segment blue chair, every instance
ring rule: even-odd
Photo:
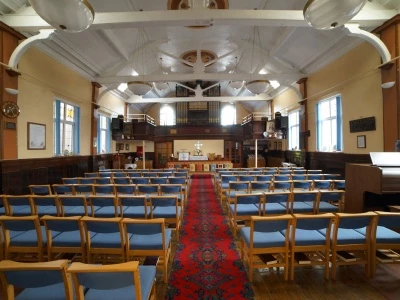
[[[274,192],[285,192],[292,191],[292,186],[293,182],[291,181],[273,181],[272,190]]]
[[[68,268],[67,272],[71,274],[74,282],[77,293],[77,298],[81,300],[103,300],[116,299],[120,300],[137,299],[157,299],[155,286],[156,270],[156,266],[142,266],[136,261],[117,264],[105,265],[88,265],[75,262]]]
[[[276,169],[272,170],[264,170],[263,174],[266,175],[274,175],[278,173],[278,170]]]
[[[372,256],[371,252],[372,234],[372,229],[374,225],[376,226],[375,220],[377,216],[374,212],[368,212],[364,213],[336,213],[331,242],[331,277],[334,281],[336,278],[337,266],[342,265],[357,264],[361,264],[365,265],[365,274],[367,278],[371,278],[371,262]],[[348,259],[341,253],[352,254],[354,258]],[[326,230],[319,230],[322,234],[327,235]],[[361,229],[365,234],[359,232]]]
[[[79,178],[79,184],[90,184],[92,185],[96,183],[96,178],[98,177],[83,177]]]
[[[168,183],[171,184],[177,184],[182,186],[182,192],[185,197],[185,201],[187,199],[188,189],[187,182],[188,182],[186,178],[184,177],[169,177],[168,179]]]
[[[312,189],[315,190],[323,190],[327,191],[332,189],[332,180],[313,180],[313,185]]]
[[[395,212],[385,212],[377,211],[375,212],[378,216],[377,225],[373,227],[371,241],[372,239],[371,260],[371,277],[375,276],[376,270],[376,264],[381,263],[398,264],[399,262],[400,238],[400,234],[398,230],[400,222],[400,214]]]
[[[122,262],[126,261],[125,246],[126,248],[124,233],[121,222],[122,218],[102,218],[82,217],[81,220],[83,224],[85,235],[87,259],[88,263],[105,261],[110,262],[110,256],[116,256],[116,260]]]
[[[318,199],[318,192],[316,191],[295,191],[293,192],[292,192],[289,210],[290,213],[301,213],[305,214],[309,213],[312,214],[316,212],[317,211]]]
[[[325,180],[340,180],[341,176],[340,174],[323,174]]]
[[[150,218],[163,218],[167,227],[175,230],[177,240],[179,240],[179,232],[181,227],[182,217],[182,211],[181,202],[176,195],[168,196],[150,196]]]
[[[96,172],[87,172],[89,173],[84,173],[85,177],[90,178],[98,177],[100,175]]]
[[[333,180],[333,185],[332,189],[337,190],[345,190],[345,180]]]
[[[261,216],[262,205],[263,201],[263,193],[257,194],[236,194],[234,198],[233,203],[228,204],[229,212],[228,216],[232,229],[233,227],[233,237],[236,237],[237,228],[245,226],[245,221],[250,220],[251,216]]]
[[[330,239],[331,229],[335,218],[334,214],[329,213],[325,214],[313,215],[295,214],[293,215],[294,219],[291,231],[290,242],[291,261],[290,266],[290,279],[294,280],[294,271],[295,267],[315,265],[320,266],[324,266],[324,275],[325,279],[329,279],[330,251]],[[325,230],[326,234],[324,235],[318,230]],[[300,261],[305,258],[307,263],[304,261]],[[308,252],[308,256],[304,254]]]
[[[135,195],[136,191],[136,186],[132,184],[115,184],[115,193],[118,195]]]
[[[112,176],[113,180],[116,178],[122,178],[127,177],[126,173],[122,171],[114,171],[113,173],[112,171]]]
[[[78,184],[74,186],[76,196],[77,195],[85,196],[86,198],[90,195],[94,195],[93,184]]]
[[[278,175],[280,174],[275,174],[274,177],[274,181],[289,181],[291,180],[291,176],[290,174],[286,174]]]
[[[111,177],[96,177],[95,179],[94,177],[95,183],[93,184],[102,185],[108,185],[113,183],[113,181]]]
[[[219,195],[221,203],[223,200],[224,193],[228,190],[230,181],[237,181],[237,176],[235,175],[220,175],[220,176],[219,180],[217,177],[217,183],[216,181],[217,187],[217,192]],[[220,174],[222,173],[221,171]]]
[[[258,193],[269,192],[272,188],[272,183],[268,181],[251,181],[250,184],[250,193]]]
[[[2,281],[3,289],[6,293],[6,299],[11,300],[15,299],[20,300],[30,300],[34,299],[47,300],[74,300],[73,286],[70,278],[67,274],[68,260],[59,260],[48,262],[24,263],[7,260],[4,260],[0,262],[0,276]],[[15,287],[22,291],[15,296]]]
[[[64,217],[79,216],[86,216],[89,214],[87,202],[87,198],[85,196],[79,195],[73,195],[75,196],[67,195],[61,195],[57,196],[58,201],[60,210],[60,215]]]
[[[273,180],[273,175],[256,175],[254,180],[257,181],[267,181],[269,182]]]
[[[307,179],[310,180],[323,180],[324,178],[323,174],[309,174],[311,173],[307,174]]]
[[[140,196],[141,195],[145,195],[146,199],[149,200],[150,196],[153,195],[159,195],[159,185],[157,184],[138,184],[136,187],[136,195]]]
[[[32,214],[39,215],[39,217],[46,215],[56,216],[60,216],[61,215],[58,202],[57,195],[50,195],[40,196],[32,195],[31,198],[33,211],[32,209]]]
[[[3,198],[3,206],[4,204],[6,214],[10,216],[27,216],[32,215],[33,210],[32,203],[30,195],[4,195]]]
[[[130,219],[124,218],[122,221],[124,228],[126,242],[126,251],[128,260],[132,257],[140,257],[155,256],[159,257],[159,264],[163,271],[163,279],[164,283],[168,283],[168,265],[171,253],[171,229],[165,228],[165,223],[164,219],[146,219],[148,220]]]
[[[114,177],[113,180],[113,182],[115,185],[120,184],[131,184],[131,180],[130,177]]]
[[[289,212],[291,192],[265,192],[264,195],[264,199],[262,211],[262,215],[266,216],[277,215],[288,214]]]
[[[137,184],[135,185],[142,184],[148,184],[149,182],[149,178],[147,177],[133,177],[133,178],[131,177],[132,184]]]
[[[299,190],[306,191],[310,191],[312,188],[312,183],[314,183],[310,180],[293,180],[292,189],[292,191]]]
[[[115,189],[113,184],[97,184],[93,185],[93,194],[96,195],[107,195],[107,196],[111,195],[115,195]]]
[[[282,215],[280,216],[270,216],[266,217],[252,216],[250,220],[250,227],[244,227],[240,229],[240,255],[243,260],[247,260],[249,269],[248,273],[249,281],[253,282],[253,268],[261,268],[284,267],[284,279],[287,280],[289,272],[289,234],[284,234],[289,232],[293,217],[290,215]]]
[[[250,182],[248,181],[230,181],[228,185],[228,189],[225,193],[226,199],[228,206],[228,208],[230,203],[233,203],[234,199],[237,194],[246,194],[250,193]]]
[[[255,176],[254,175],[250,175],[246,174],[247,175],[238,175],[238,179],[236,180],[241,181],[253,181]]]
[[[303,180],[307,180],[307,175],[303,174],[292,174],[292,180],[294,181]]]
[[[158,172],[157,175],[159,177],[166,177],[168,178],[172,176],[173,172],[171,171],[164,171],[162,172]]]
[[[52,187],[55,195],[73,195],[75,194],[74,185],[75,184],[53,184]]]
[[[118,202],[120,206],[120,211],[122,212],[121,216],[125,218],[134,218],[139,219],[143,218],[144,219],[148,218],[150,213],[148,207],[147,200],[145,196],[123,195],[118,195],[117,198]]]
[[[120,216],[121,214],[117,199],[115,195],[92,195],[88,197],[91,207],[91,217],[106,218],[116,218]]]
[[[318,202],[315,213],[325,213],[329,212],[333,213],[342,211],[344,206],[344,199],[345,193],[346,192],[337,190],[338,191],[319,191]]]
[[[98,173],[98,177],[102,177],[111,178],[112,176],[112,172],[106,171],[101,171]]]
[[[185,192],[184,194],[183,188],[181,184],[161,184],[159,187],[159,195],[162,196],[176,196],[179,202],[179,204],[183,212],[183,210],[185,205],[186,197]]]
[[[44,184],[46,185],[29,185],[30,194],[33,195],[52,195],[51,186],[48,184]]]
[[[127,175],[131,178],[135,178],[142,177],[140,172],[128,172]]]
[[[28,253],[31,254],[37,254],[39,262],[44,260],[44,254],[46,247],[46,235],[44,227],[40,226],[39,218],[36,214],[31,216],[24,216],[20,217],[4,216],[0,216],[0,222],[4,235],[4,241],[5,259],[10,259],[11,254],[17,254],[19,255]]]
[[[168,177],[152,177],[148,178],[150,179],[150,184],[167,184],[168,180]]]
[[[78,184],[79,182],[79,178],[77,177],[75,178],[62,178],[63,184]]]
[[[58,255],[68,253],[77,254],[81,255],[82,261],[86,262],[86,251],[84,231],[80,221],[81,217],[77,216],[69,217],[61,217],[45,216],[40,219],[43,223],[46,230],[47,240],[47,255],[49,261],[54,260],[55,256]]]

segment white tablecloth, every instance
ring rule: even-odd
[[[208,157],[206,156],[189,156],[189,160],[208,160]]]

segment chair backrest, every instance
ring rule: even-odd
[[[280,174],[275,174],[274,177],[274,181],[287,181],[291,180],[291,175],[287,174],[279,175]]]
[[[97,184],[93,185],[93,190],[95,195],[114,195],[115,193],[115,189],[113,184]]]
[[[122,171],[119,171],[115,172],[115,170],[112,174],[112,178],[114,179],[115,178],[126,177],[126,173]]]
[[[44,184],[46,185],[30,185],[28,186],[30,190],[31,195],[50,195],[52,194],[51,187],[49,184]]]
[[[325,179],[322,177],[325,175],[321,174],[315,174],[311,173],[307,175],[307,179],[310,180],[321,180]]]
[[[382,226],[391,229],[396,230],[399,228],[400,220],[400,213],[396,212],[391,212],[375,211],[375,212],[378,216],[377,224],[378,226]]]
[[[293,226],[294,232],[297,227],[297,229],[310,230],[317,230],[326,229],[328,230],[326,236],[330,237],[329,233],[333,223],[335,219],[335,215],[331,213],[327,213],[323,214],[314,215],[304,214],[293,214],[294,220]]]
[[[336,213],[335,224],[335,228],[352,229],[358,229],[366,227],[369,227],[373,225],[374,218],[378,217],[376,216],[378,215],[373,212],[367,212],[363,213]]]
[[[297,189],[310,190],[312,189],[312,183],[314,183],[310,180],[293,180],[293,187],[292,185],[293,190]]]
[[[150,183],[153,184],[166,184],[168,180],[168,177],[150,177],[149,180],[150,178]]]
[[[273,177],[273,175],[256,175],[254,180],[257,181],[272,181]]]
[[[43,195],[45,196],[32,195],[31,197],[32,201],[33,209],[34,207],[33,213],[39,215],[49,214],[54,215],[60,215],[60,210],[58,202],[57,195]],[[41,207],[47,208],[46,209],[45,211],[41,211]],[[49,208],[55,208],[53,209],[49,210],[51,209]]]
[[[340,174],[323,174],[325,180],[340,180],[341,176]]]
[[[289,232],[291,224],[292,224],[293,218],[291,215],[287,214],[283,215],[277,216],[259,217],[261,216],[252,216],[251,218],[250,225],[251,231],[252,233],[257,232],[276,232],[285,230]]]
[[[92,212],[93,216],[96,216],[96,211],[95,207],[110,207],[114,208],[114,217],[117,217],[119,214],[119,207],[118,205],[116,196],[112,195],[92,195],[88,197],[92,208]]]
[[[60,295],[64,294],[66,300],[70,300],[74,299],[73,294],[72,284],[66,272],[68,264],[68,260],[59,260],[47,262],[24,263],[7,260],[0,261],[0,276],[3,286],[3,290],[7,292],[6,299],[14,299],[14,291],[13,287],[24,289],[21,295],[26,299],[50,299],[53,297],[47,293],[50,291],[42,288],[52,286],[54,290],[53,296],[57,294]],[[31,295],[30,288],[34,288]],[[53,286],[60,283],[64,283],[61,285]]]
[[[229,183],[231,181],[237,181],[237,176],[235,175],[221,175],[221,183]]]
[[[289,202],[291,193],[289,192],[281,192],[277,193],[264,193],[264,199],[265,203],[287,203]]]
[[[165,237],[165,219],[161,218],[151,219],[131,219],[125,218],[121,221],[124,227],[124,230],[126,234],[149,235],[161,234]],[[166,249],[165,239],[163,239],[163,249]]]
[[[236,180],[241,181],[253,181],[254,179],[254,175],[238,175],[238,179]]]
[[[114,177],[113,179],[113,183],[116,184],[130,184],[131,182],[130,177]]]
[[[63,183],[66,184],[78,184],[79,182],[79,178],[75,177],[77,178],[62,178]]]
[[[5,206],[6,214],[11,216],[14,215],[14,212],[19,211],[18,215],[31,215],[34,210],[32,203],[32,201],[30,195],[4,195],[3,198],[3,205]],[[20,209],[23,208],[23,210]],[[20,212],[23,211],[23,213]]]
[[[98,177],[80,177],[79,180],[79,184],[95,184],[96,182],[96,178]]]
[[[131,178],[133,178],[142,177],[140,172],[128,172],[127,175]]]
[[[232,181],[230,182],[229,183],[229,190],[232,191],[244,191],[246,194],[249,191],[250,183],[249,181]]]
[[[292,174],[292,179],[293,181],[298,180],[307,180],[307,175],[303,174]]]
[[[328,190],[332,189],[332,183],[334,183],[330,180],[313,180],[313,187],[311,187],[315,190]]]
[[[171,196],[173,195],[169,196],[150,196],[150,201],[149,206],[152,207],[160,207],[158,206],[165,207],[169,207],[173,206],[178,207],[179,205],[178,197],[176,196]]]
[[[91,178],[96,177],[98,177],[99,176],[97,172],[93,172],[89,173],[84,173],[85,177]]]
[[[94,178],[95,180],[95,184],[99,184],[104,185],[111,184],[113,182],[111,177],[98,177]]]
[[[122,231],[121,222],[122,218],[100,218],[86,217],[86,216],[81,218],[82,223],[84,227],[86,234],[86,239],[90,241],[90,232],[99,233],[113,233],[120,232],[122,235]]]
[[[117,195],[123,194],[128,195],[134,195],[136,190],[136,186],[132,184],[115,184],[115,191]]]
[[[251,192],[257,191],[261,191],[268,192],[272,187],[272,183],[269,181],[251,181],[250,184],[250,188]]]
[[[175,194],[181,194],[182,192],[182,185],[180,184],[161,184],[159,187],[160,195]]]
[[[124,195],[118,195],[120,196],[117,196],[118,201],[122,209],[123,206],[143,206],[143,207],[147,206],[147,200],[145,196]]]
[[[80,220],[81,218],[80,216],[66,217],[43,216],[40,220],[42,221],[46,229],[46,232],[54,232],[57,234],[61,232],[64,232],[79,231],[81,235],[82,242],[84,242],[83,232]]]
[[[67,212],[68,208],[75,207],[82,207],[83,209],[81,216],[85,216],[89,214],[88,213],[86,197],[81,195],[58,195],[57,198],[58,198],[58,202],[60,206],[60,214],[64,217],[66,210]]]
[[[316,203],[318,195],[318,192],[316,191],[294,191],[292,194],[292,201],[295,202],[311,202]]]
[[[276,169],[272,169],[274,170],[264,170],[263,174],[268,175],[274,175],[278,173],[278,170]]]
[[[111,178],[112,176],[112,172],[101,171],[98,173],[98,177],[106,177]]]
[[[251,204],[256,205],[254,204],[259,204],[259,208],[260,210],[263,199],[263,194],[261,193],[257,194],[236,194],[235,196],[234,203],[235,207],[237,204],[243,204],[247,205]]]
[[[77,195],[82,194],[89,195],[94,193],[93,188],[93,184],[78,184],[74,186],[75,192]]]
[[[74,184],[54,184],[52,185],[54,193],[54,194],[59,195],[69,194],[72,195],[75,193],[74,186]]]
[[[158,194],[159,190],[159,185],[157,184],[137,184],[136,189],[137,187],[137,193],[140,194]]]
[[[186,178],[184,177],[169,177],[168,179],[168,183],[171,184],[177,184],[186,185]]]
[[[332,188],[336,190],[345,190],[345,180],[333,180],[333,186]]]
[[[132,299],[153,299],[155,277],[156,277],[156,266],[139,266],[139,262],[136,261],[126,262],[126,263],[103,265],[86,264],[75,262],[68,268],[68,272],[72,274],[78,296],[77,300],[83,300],[85,296],[97,299],[110,299],[111,297],[122,298],[126,296],[126,289],[122,289],[125,294],[121,294],[121,288],[132,286],[132,292],[128,292],[132,295]],[[96,294],[93,296],[93,292]]]
[[[273,191],[277,190],[281,190],[290,191],[292,190],[292,181],[274,181],[273,184]]]
[[[132,183],[135,184],[148,184],[149,182],[149,178],[147,177],[135,177],[131,178]]]
[[[6,230],[24,232],[24,231],[35,230],[41,235],[39,218],[36,214],[31,216],[14,217],[12,216],[0,216],[0,223],[3,229]]]

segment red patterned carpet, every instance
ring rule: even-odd
[[[235,246],[231,232],[210,179],[203,176],[193,176],[192,183],[185,216],[179,243],[174,259],[168,287],[166,299],[253,299],[254,295],[251,285],[248,281],[246,272]]]

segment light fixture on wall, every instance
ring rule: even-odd
[[[322,30],[329,30],[343,25],[352,19],[363,8],[367,1],[368,0],[308,0],[303,10],[304,20],[312,27]]]
[[[5,88],[5,91],[9,94],[13,95],[17,95],[19,91],[17,89],[9,88]]]
[[[395,85],[395,81],[390,81],[392,82],[386,82],[381,84],[381,86],[383,89],[387,89],[391,88]]]
[[[195,148],[196,155],[201,155],[201,148],[203,145],[199,140],[194,144]]]
[[[95,13],[93,8],[87,0],[29,0],[32,7],[41,18],[57,29],[69,32],[80,32],[90,27],[94,20]]]
[[[134,54],[135,59],[132,59],[132,73],[135,72],[135,64],[137,69],[137,74],[145,75],[145,68],[144,55],[145,57],[144,48],[145,44],[144,37],[144,32],[142,28],[139,28],[137,34],[135,46],[135,52],[139,52]],[[127,82],[128,89],[135,95],[142,96],[148,93],[154,87],[150,83],[143,81],[137,80],[133,81]]]
[[[264,93],[269,89],[270,83],[268,80],[250,80],[246,85],[246,89],[250,92],[257,95]],[[262,51],[260,35],[258,26],[255,26],[253,32],[252,56],[251,61],[251,70],[249,71],[253,72],[253,63],[255,47],[255,42],[258,38],[260,55],[260,60],[262,60]]]

